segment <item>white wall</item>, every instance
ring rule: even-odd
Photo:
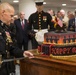
[[[31,14],[36,11],[36,9],[35,5],[34,0],[21,0],[19,6],[19,11],[24,11],[25,13],[25,17],[27,20],[30,15]]]
[[[18,4],[14,4],[13,6],[15,9],[15,14],[18,14],[19,12],[19,5]]]
[[[24,2],[21,0],[20,4],[19,5],[17,4],[18,5],[13,5],[15,9],[16,13],[15,11],[15,14],[19,13],[19,11],[24,11],[26,15],[25,16],[27,20],[29,16],[29,15],[34,12],[36,11],[36,9],[34,1],[31,1],[29,4],[29,0],[27,1],[28,0],[23,0],[26,2]],[[61,9],[64,9],[66,12],[66,14],[68,10],[69,10],[73,12],[75,11],[75,8],[70,8],[62,7],[64,8],[56,7],[51,7],[53,6],[48,7],[44,6],[44,11],[47,11],[48,9],[52,9],[56,12]]]

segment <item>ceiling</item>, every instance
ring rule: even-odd
[[[64,7],[61,5],[66,3],[65,9],[66,7],[69,8],[76,8],[76,0],[72,1],[74,0],[44,0],[47,2],[46,6],[49,7],[49,6],[58,7]]]
[[[62,7],[62,3],[66,3],[67,5],[66,4],[65,8],[76,8],[76,0],[44,0],[47,4],[46,3],[45,7],[52,7],[50,6],[55,7]],[[13,0],[1,0],[1,2],[8,2],[12,4],[18,5],[18,3],[13,3]]]

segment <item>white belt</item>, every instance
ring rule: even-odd
[[[39,29],[34,29],[35,32],[43,31],[47,31],[49,29],[45,29],[37,30]]]

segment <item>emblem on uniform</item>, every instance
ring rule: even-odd
[[[73,22],[73,26],[75,24],[74,20]]]
[[[10,43],[12,43],[12,40],[9,32],[5,31],[7,32],[5,32],[7,37],[7,41]]]
[[[47,17],[48,16],[43,16],[43,21],[45,21],[46,23]]]
[[[35,20],[34,23],[36,22]]]
[[[1,26],[3,26],[3,22],[2,21]]]

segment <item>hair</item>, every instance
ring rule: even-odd
[[[63,14],[65,14],[65,11],[62,9],[59,11]]]
[[[0,6],[0,11],[6,10],[9,11],[13,9],[14,10],[13,6],[8,3],[1,3]]]

